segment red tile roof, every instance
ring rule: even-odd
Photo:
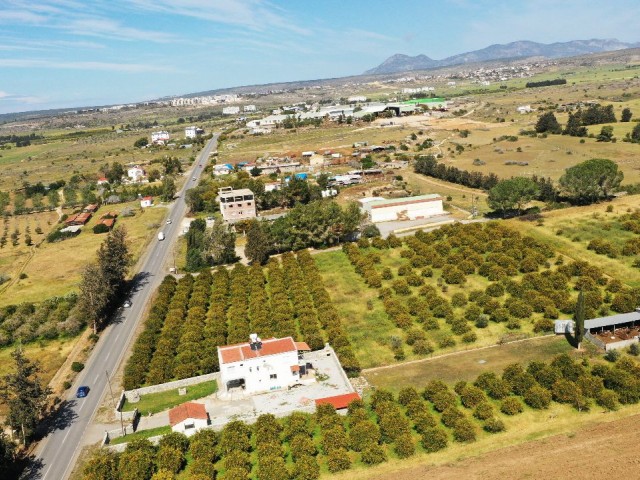
[[[146,196],[141,200],[149,200],[153,201],[153,197],[151,196]]]
[[[81,213],[69,216],[65,222],[66,225],[83,225],[87,223],[91,217],[92,216],[90,212],[85,212]]]
[[[208,419],[204,405],[202,404],[192,402],[188,402],[169,410],[169,422],[171,426],[173,426],[189,418],[198,419]]]
[[[254,358],[269,356],[288,352],[297,351],[296,345],[291,336],[280,339],[272,339],[262,340],[262,348],[259,350],[251,350],[249,342],[236,345],[218,347],[223,363],[227,364]]]
[[[113,218],[104,218],[106,219],[102,219],[100,223],[104,224],[105,225],[110,228],[112,228],[115,222],[115,219]]]
[[[296,372],[300,371],[300,366],[298,365],[292,365],[290,368],[292,372]]]
[[[306,342],[295,342],[296,349],[299,351],[311,351],[311,349]]]
[[[323,404],[329,404],[333,405],[336,410],[340,409],[347,408],[350,403],[355,400],[359,400],[361,397],[356,392],[334,396],[317,399],[315,401],[316,406]]]

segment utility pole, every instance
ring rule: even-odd
[[[109,375],[108,371],[105,371],[105,373],[110,392],[114,406],[114,409],[118,409],[112,389],[110,382]],[[119,410],[122,435],[125,436],[125,433],[126,434],[123,421],[122,413],[121,409]]]

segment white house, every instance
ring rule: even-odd
[[[521,114],[525,114],[533,112],[532,111],[532,109],[530,105],[523,105],[518,107],[517,106],[517,111]]]
[[[243,111],[246,112],[255,112],[256,110],[256,106],[254,105],[246,105],[243,107]]]
[[[151,136],[151,140],[153,144],[165,144],[170,138],[170,134],[166,131],[158,131],[156,132],[152,132]]]
[[[102,177],[98,179],[96,183],[98,186],[101,185],[109,183],[108,179],[106,177]]]
[[[255,334],[251,334],[249,342],[235,345],[218,347],[218,358],[220,367],[221,383],[220,388],[223,393],[233,388],[241,388],[249,394],[286,388],[299,382],[301,377],[306,374],[306,364],[301,360],[302,352],[311,350],[305,342],[295,342],[292,337],[278,339],[274,338],[262,340]]]
[[[141,181],[145,174],[145,172],[142,168],[137,165],[135,165],[127,170],[127,175],[131,180],[133,182],[137,182]]]
[[[231,106],[227,107],[224,107],[222,111],[223,114],[226,115],[230,115],[239,114],[240,110],[240,107],[238,106]]]
[[[145,208],[150,207],[153,205],[153,197],[151,196],[145,196],[140,200],[140,204],[141,208]]]
[[[196,138],[204,133],[204,129],[194,126],[190,126],[185,128],[185,138]]]
[[[376,223],[380,222],[404,220],[416,220],[444,214],[442,197],[436,194],[390,199],[386,199],[379,197],[369,197],[358,200],[361,204],[361,210],[369,215],[372,222]]]
[[[348,103],[366,102],[367,98],[366,96],[351,96],[347,98]]]
[[[191,402],[187,402],[169,410],[169,421],[172,431],[185,434],[187,436],[191,436],[199,430],[208,426],[209,422],[209,418],[207,413],[203,404]]]
[[[279,190],[283,187],[282,186],[281,182],[278,181],[274,182],[266,182],[264,185],[264,191],[267,192],[275,191]]]

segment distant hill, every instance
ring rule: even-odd
[[[368,70],[363,74],[386,74],[417,70],[421,70],[502,59],[509,59],[533,57],[560,58],[640,47],[640,42],[632,43],[621,42],[615,39],[590,39],[546,44],[529,41],[518,41],[505,44],[495,44],[482,49],[456,55],[440,60],[435,60],[425,55],[410,56],[401,54],[395,54],[373,69]]]

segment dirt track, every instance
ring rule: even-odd
[[[398,470],[393,473],[394,480],[413,480],[423,478],[442,480],[475,479],[479,480],[504,479],[514,480],[521,479],[561,479],[600,480],[605,478],[640,479],[640,458],[637,453],[640,428],[640,414],[607,423],[602,423],[577,430],[574,436],[559,435],[548,438],[494,451],[490,453],[458,462],[454,465],[446,465],[434,467],[422,466]],[[370,477],[371,480],[389,479],[388,475]]]

